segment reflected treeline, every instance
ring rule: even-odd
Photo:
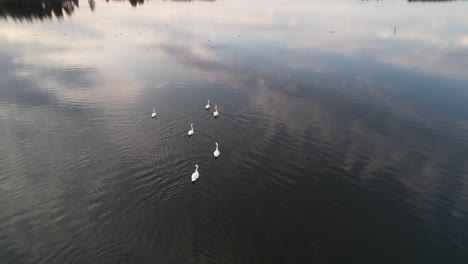
[[[462,1],[468,1],[466,0],[406,0],[409,2],[445,2]],[[385,0],[360,0],[363,1],[369,2],[372,1],[378,1],[376,2],[382,1],[382,2]]]
[[[457,1],[459,0],[406,0],[409,2],[450,2]]]
[[[77,7],[78,8],[80,3],[86,3],[93,12],[96,7],[96,0],[22,0],[0,0],[0,18],[5,18],[10,17],[16,20],[27,20],[31,21],[35,19],[43,20],[46,19],[50,19],[54,16],[60,18],[66,15],[71,16]],[[133,6],[142,5],[146,0],[105,0],[105,2],[129,2]],[[172,0],[170,1],[186,2],[197,1],[195,0]],[[214,0],[202,0],[205,1],[216,1]]]
[[[36,19],[43,19],[52,18],[52,16],[61,17],[65,14],[70,15],[74,12],[75,8],[79,6],[79,0],[0,0],[0,17],[5,18],[9,16],[15,19],[25,19],[29,20]]]
[[[140,4],[143,4],[145,0],[111,0],[114,1],[123,2],[127,1],[131,3],[130,4],[133,6],[136,6]],[[106,0],[106,2],[109,2],[109,0]],[[95,1],[93,0],[92,0],[93,2]]]

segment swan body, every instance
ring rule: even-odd
[[[195,172],[191,175],[191,179],[193,183],[194,182],[199,178],[198,165],[197,163],[195,166],[196,168]]]
[[[219,113],[217,109],[217,105],[215,105],[215,112],[213,112],[213,116],[216,117],[220,114]]]
[[[153,109],[153,113],[151,115],[152,118],[155,118],[156,116],[156,112],[154,107]]]
[[[208,98],[207,103],[207,105],[205,107],[206,110],[210,109],[210,101]]]
[[[216,141],[215,146],[216,144],[216,149],[213,154],[214,154],[214,157],[217,158],[220,156],[220,151],[218,149],[218,144]]]
[[[188,132],[189,137],[190,136],[194,134],[193,123],[191,123],[191,128]]]

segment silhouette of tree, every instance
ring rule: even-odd
[[[142,5],[144,2],[144,0],[128,0],[132,6],[137,6],[138,4]],[[120,1],[118,2],[128,1],[126,0],[112,0],[115,1]],[[109,2],[109,0],[106,0],[106,2]]]
[[[62,18],[65,14],[69,16],[73,14],[75,8],[79,7],[79,0],[0,0],[0,18],[5,18],[10,17],[16,20],[27,20],[31,21],[37,19],[42,20],[47,19],[51,19],[54,17]],[[114,1],[128,1],[133,7],[144,4],[145,0],[111,0]],[[94,11],[96,7],[96,0],[87,0],[88,3],[91,10]],[[172,0],[170,1],[184,1],[189,2],[197,0]],[[216,1],[214,0],[198,0],[199,1]],[[109,0],[105,1],[109,3]]]
[[[409,2],[451,2],[456,1],[458,0],[406,0]]]
[[[458,0],[406,0],[409,2],[451,2],[456,1]]]
[[[44,19],[50,19],[53,15],[60,18],[64,16],[64,13],[68,15],[73,14],[75,7],[79,7],[79,0],[0,0],[0,17],[5,18],[8,16],[12,17],[14,19],[24,19],[28,20],[37,19],[43,20]]]
[[[93,11],[94,13],[95,7],[95,0],[88,0],[89,5],[92,12]]]

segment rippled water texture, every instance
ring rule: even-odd
[[[352,0],[156,1],[0,0],[0,262],[8,264],[183,263],[438,263],[468,263],[468,1],[360,1]],[[193,185],[190,178],[196,164],[200,165],[200,179]],[[221,158],[214,160],[215,142],[219,142]],[[190,138],[186,135],[193,121],[196,134]],[[214,105],[218,105],[220,116],[213,119]],[[211,100],[211,111],[205,111],[206,98]],[[154,106],[158,117],[150,118]]]

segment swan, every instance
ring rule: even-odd
[[[191,123],[191,128],[188,132],[189,137],[190,136],[194,134],[193,123]]]
[[[153,109],[153,113],[151,115],[152,118],[155,118],[156,116],[156,112],[154,107]]]
[[[208,98],[207,103],[207,105],[205,107],[206,110],[210,109],[210,101]]]
[[[216,141],[215,146],[216,144],[216,149],[213,154],[214,154],[214,157],[217,158],[220,156],[220,151],[218,149],[218,144]]]
[[[194,173],[193,172],[191,177],[192,183],[196,181],[199,177],[198,166],[198,164],[195,165],[196,169]]]
[[[220,114],[219,113],[217,109],[217,105],[215,105],[215,112],[213,112],[213,116],[216,117]]]

